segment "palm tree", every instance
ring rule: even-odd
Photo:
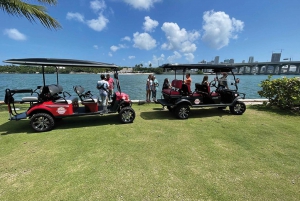
[[[26,3],[20,0],[0,0],[0,7],[3,11],[8,13],[8,14],[16,16],[24,16],[31,22],[35,22],[37,17],[37,19],[42,23],[42,25],[49,29],[53,29],[52,28],[56,29],[61,28],[61,26],[58,21],[57,21],[49,15],[48,16],[47,11],[45,7],[40,5],[35,5]],[[51,5],[56,5],[57,1],[55,0],[37,0],[38,2]]]

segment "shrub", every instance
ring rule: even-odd
[[[261,81],[260,87],[261,85],[262,89],[262,90],[258,91],[258,94],[262,97],[264,97],[268,99],[271,106],[276,106],[283,109],[295,109],[299,109],[300,103],[300,78],[295,78],[297,77],[291,78],[284,77],[280,78],[271,80],[272,76],[267,76],[269,77],[265,80]]]

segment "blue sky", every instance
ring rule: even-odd
[[[215,56],[219,56],[221,61],[228,59],[234,59],[236,63],[247,62],[251,55],[256,62],[270,61],[272,52],[282,52],[282,58],[290,58],[294,61],[300,61],[300,19],[299,14],[300,0],[253,0],[249,1],[233,0],[90,0],[77,0],[67,1],[59,0],[56,6],[46,7],[49,14],[61,23],[63,29],[55,30],[50,30],[42,26],[39,21],[32,23],[23,17],[12,16],[0,10],[0,39],[1,43],[0,61],[15,58],[42,57],[51,58],[65,58],[98,61],[131,67],[140,64],[147,67],[151,63],[153,67],[166,63],[197,63],[202,60],[211,61]],[[38,1],[29,1],[33,3]]]

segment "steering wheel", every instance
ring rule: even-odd
[[[210,88],[211,87],[213,87],[217,88],[217,81],[213,80],[209,83]]]

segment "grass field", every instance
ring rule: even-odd
[[[244,114],[240,116],[230,114],[228,110],[206,109],[192,110],[188,120],[177,120],[168,110],[162,111],[160,106],[155,104],[132,105],[136,112],[136,118],[133,124],[120,124],[116,115],[66,118],[52,131],[43,133],[34,133],[27,120],[7,122],[8,114],[5,104],[0,106],[0,200],[145,200],[300,200],[300,128],[299,123],[300,117],[283,111],[265,109],[261,106],[249,106]]]

